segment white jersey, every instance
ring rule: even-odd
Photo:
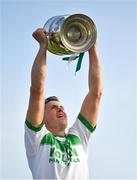
[[[90,123],[80,114],[79,114],[74,124],[68,131],[67,136],[56,136],[47,131],[43,123],[37,127],[32,126],[26,119],[25,126],[25,142],[26,152],[28,163],[34,179],[54,179],[61,180],[59,179],[72,180],[85,180],[89,179],[88,169],[87,156],[87,146],[90,136],[94,129]]]

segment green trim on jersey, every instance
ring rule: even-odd
[[[90,122],[82,115],[80,114],[79,113],[78,118],[82,123],[83,124],[86,126],[91,133],[96,129],[96,125],[94,128],[91,124],[92,123],[88,123]]]
[[[66,139],[64,142],[62,142],[54,137],[57,137],[55,136],[50,133],[49,133],[47,134],[43,137],[41,141],[41,145],[47,144],[51,145],[55,145],[56,147],[57,148],[61,150],[61,151],[65,151],[66,147],[68,144],[71,145],[76,145],[81,144],[81,142],[80,138],[75,135],[71,134],[68,134],[66,137],[65,135]]]
[[[27,119],[26,119],[25,123],[29,129],[33,130],[33,131],[37,132],[41,130],[44,124],[44,122],[43,122],[37,126],[32,125]]]

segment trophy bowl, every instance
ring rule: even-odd
[[[58,55],[74,54],[88,51],[95,43],[97,38],[97,32],[95,24],[91,18],[86,15],[82,14],[75,14],[71,15],[65,15],[55,16],[51,18],[45,23],[44,28],[46,32],[48,35],[49,40],[48,43],[48,50],[52,53]]]

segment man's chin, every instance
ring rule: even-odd
[[[61,123],[60,125],[60,129],[65,130],[67,127],[67,123]]]
[[[59,121],[60,127],[63,131],[64,130],[67,128],[67,119],[63,117],[64,118],[59,118]]]

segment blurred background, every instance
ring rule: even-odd
[[[27,162],[24,145],[24,123],[28,105],[31,67],[38,50],[38,44],[32,37],[32,33],[39,27],[43,27],[46,21],[51,17],[58,15],[81,13],[85,14],[91,17],[97,26],[99,51],[103,72],[103,94],[101,102],[99,117],[96,130],[92,135],[89,146],[89,161],[90,177],[94,180],[99,178],[102,179],[137,179],[136,171],[137,165],[137,152],[136,114],[136,85],[137,31],[137,1],[110,1],[70,0],[21,0],[2,0],[0,4],[0,63],[1,71],[0,75],[1,79],[0,84],[0,117],[1,121],[0,128],[0,179],[31,179],[32,177]],[[60,98],[68,114],[69,122],[69,127],[73,124],[79,112],[82,102],[88,91],[88,53],[85,53],[81,69],[75,76],[76,61],[69,64],[62,61],[62,57],[52,54],[48,52],[47,74],[45,86],[46,88],[45,96],[55,95]]]

